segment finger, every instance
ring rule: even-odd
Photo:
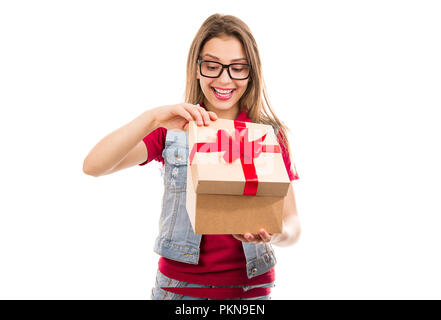
[[[218,119],[218,118],[217,114],[211,111],[208,111],[208,113],[212,121],[214,121]]]
[[[250,242],[244,235],[240,234],[238,235],[236,236],[238,236],[238,240],[243,241],[241,242],[246,242],[246,243]]]
[[[197,107],[191,104],[184,104],[184,108],[191,114],[193,119],[197,122],[198,125],[203,125],[203,122],[201,114]]]
[[[265,229],[261,229],[259,232],[259,234],[262,240],[266,242],[269,242],[271,240],[271,236],[268,232],[267,233]]]
[[[206,110],[199,105],[196,105],[196,110],[200,113],[203,125],[208,126],[210,121],[209,116]]]
[[[258,233],[259,234],[252,234],[252,238],[250,238],[251,242],[254,243],[260,243],[265,242],[265,239],[261,237],[262,236]]]
[[[184,108],[178,108],[177,111],[178,115],[184,118],[188,121],[192,121],[193,119],[192,115]]]
[[[260,234],[253,234],[254,241],[252,242],[255,243],[262,243],[264,241],[261,237]]]
[[[256,241],[256,239],[254,235],[250,233],[245,233],[244,236],[247,241],[252,242]]]
[[[199,106],[198,105],[198,110],[199,110],[203,118],[204,122],[204,123],[207,127],[210,123],[210,117],[208,113],[203,107]]]
[[[246,240],[243,235],[239,234],[233,234],[232,236],[238,240],[241,241],[245,242]]]

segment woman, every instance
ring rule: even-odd
[[[287,128],[276,116],[269,105],[262,75],[261,63],[256,42],[246,24],[234,16],[214,14],[202,24],[191,45],[187,62],[187,82],[185,103],[154,108],[146,111],[129,123],[108,135],[95,146],[84,161],[84,173],[96,176],[108,174],[136,165],[144,165],[153,160],[162,161],[164,169],[164,191],[159,234],[155,242],[154,249],[160,256],[155,286],[152,291],[151,299],[270,299],[270,293],[275,281],[274,267],[276,261],[272,245],[287,246],[296,242],[300,234],[300,228],[292,183],[285,198],[283,217],[283,232],[279,234],[269,234],[263,228],[259,234],[213,235],[195,235],[193,231],[185,209],[188,148],[186,130],[189,121],[195,120],[198,126],[208,125],[219,118],[268,124],[272,125],[278,138],[287,171],[291,181],[299,178],[289,156],[290,151],[286,133]],[[270,114],[266,109],[261,95],[265,98]],[[175,158],[176,154],[185,156]]]

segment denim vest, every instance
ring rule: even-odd
[[[186,197],[187,159],[189,154],[187,132],[183,131],[167,130],[165,146],[162,155],[164,159],[163,178],[164,176],[164,190],[161,213],[159,224],[159,233],[154,245],[154,251],[163,257],[185,263],[198,264],[200,251],[200,244],[202,235],[196,235],[194,232],[186,210]],[[276,264],[276,260],[273,248],[270,243],[256,244],[242,242],[244,252],[246,260],[247,277],[251,278],[267,272]]]

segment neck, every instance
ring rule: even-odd
[[[240,112],[238,103],[237,103],[233,106],[230,108],[225,110],[223,109],[219,109],[214,107],[209,103],[205,101],[204,100],[204,105],[207,111],[211,111],[215,113],[220,118],[231,120],[235,120],[238,116]]]

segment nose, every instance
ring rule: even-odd
[[[220,81],[225,82],[229,82],[231,79],[228,73],[228,69],[227,68],[223,68],[223,69],[220,76],[219,75]]]

